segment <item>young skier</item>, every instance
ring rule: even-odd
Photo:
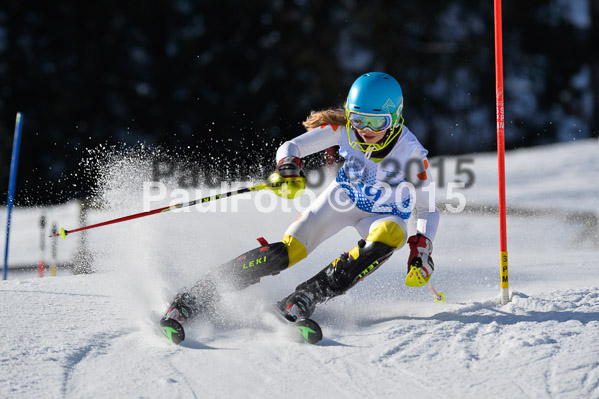
[[[437,229],[439,217],[434,198],[434,187],[427,159],[427,151],[403,122],[403,95],[399,83],[387,73],[373,72],[360,76],[351,86],[344,108],[313,112],[304,123],[307,132],[285,143],[277,150],[275,171],[268,180],[285,182],[292,198],[305,186],[301,158],[336,145],[345,161],[336,178],[286,231],[282,241],[270,244],[262,241],[260,246],[216,268],[187,292],[178,294],[161,321],[164,331],[173,342],[179,343],[185,338],[181,324],[194,315],[210,312],[217,301],[219,291],[226,289],[241,289],[258,282],[261,277],[277,274],[302,260],[325,240],[347,226],[354,226],[362,238],[357,245],[334,260],[320,272],[297,287],[295,291],[277,303],[280,310],[289,321],[298,321],[310,317],[318,304],[344,293],[387,261],[395,251],[406,243],[407,223],[414,207],[418,213],[417,234],[407,238],[409,248],[407,286],[422,286],[428,282],[433,272],[432,245]]]

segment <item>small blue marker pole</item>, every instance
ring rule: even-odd
[[[16,115],[16,120],[13,145],[11,164],[9,181],[9,185],[7,207],[7,220],[6,235],[4,261],[3,280],[7,279],[8,260],[9,244],[9,240],[11,220],[11,214],[14,201],[14,195],[15,191],[18,162],[18,158],[21,138],[22,115],[19,111]]]

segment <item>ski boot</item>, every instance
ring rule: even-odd
[[[284,317],[291,322],[295,322],[302,319],[306,319],[310,317],[314,311],[316,306],[315,296],[312,292],[306,291],[298,291],[300,292],[295,292],[288,297],[278,303],[278,306]]]
[[[160,325],[163,332],[169,340],[178,345],[185,339],[185,333],[182,325],[195,314],[198,308],[196,297],[188,293],[177,294],[177,295],[172,303],[169,307],[166,313],[160,321]]]
[[[387,261],[392,254],[395,248],[380,242],[368,242],[364,240],[360,240],[355,248],[343,254],[314,276],[305,282],[297,286],[295,292],[277,304],[286,319],[292,321],[310,317],[315,309],[316,305],[343,294]]]
[[[322,340],[323,336],[322,330],[318,323],[308,317],[314,312],[316,303],[315,297],[313,293],[308,291],[297,291],[288,297],[277,303],[276,307],[286,324],[292,329],[288,330],[301,342],[305,342],[311,344],[316,344]]]
[[[213,277],[209,275],[198,281],[190,290],[177,294],[160,322],[162,330],[169,340],[176,344],[180,344],[185,338],[185,333],[182,325],[189,320],[198,316],[209,317],[215,314],[217,310],[220,297],[217,287]]]

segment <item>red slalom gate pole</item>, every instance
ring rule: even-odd
[[[504,116],[504,97],[503,74],[502,33],[502,17],[501,0],[494,0],[495,45],[496,92],[496,110],[497,132],[498,169],[499,195],[500,249],[500,259],[501,297],[500,301],[502,305],[506,304],[510,302],[509,289],[508,264],[507,241],[506,212],[505,169],[505,145]]]

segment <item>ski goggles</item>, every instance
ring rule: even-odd
[[[350,111],[348,118],[350,123],[355,129],[360,130],[368,129],[374,132],[381,132],[388,129],[392,123],[392,118],[390,114],[369,114]]]

